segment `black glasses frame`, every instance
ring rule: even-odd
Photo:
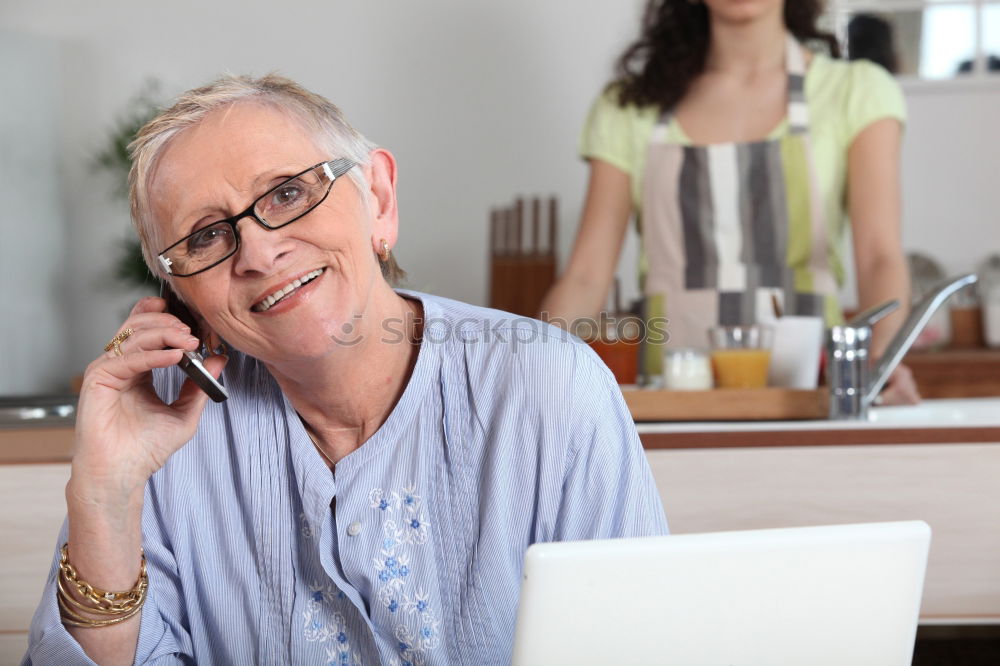
[[[181,238],[158,253],[158,258],[164,270],[173,277],[189,277],[213,268],[232,257],[241,247],[241,237],[236,224],[245,217],[252,217],[263,229],[274,230],[284,227],[302,218],[324,202],[337,179],[356,165],[351,159],[339,158],[318,163],[281,182],[258,197],[243,211],[231,217],[213,222]],[[324,174],[330,179],[324,194],[317,202],[295,217],[279,225],[272,225],[260,217],[255,211],[257,205],[264,199],[292,181],[323,166]],[[177,273],[172,268],[172,261],[164,255],[174,248],[186,242],[192,237],[204,231],[205,228],[225,223],[231,228],[236,241],[231,251],[214,263],[189,273]]]

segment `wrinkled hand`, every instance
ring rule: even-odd
[[[901,364],[893,371],[878,397],[878,405],[910,405],[917,404],[922,400],[911,370],[906,366]]]
[[[73,481],[77,488],[100,489],[123,498],[141,490],[150,476],[162,466],[170,456],[193,436],[208,396],[189,380],[185,381],[177,399],[170,405],[165,404],[154,391],[151,370],[179,363],[183,350],[196,350],[200,344],[186,325],[172,315],[165,313],[165,300],[158,298],[146,298],[139,301],[119,329],[131,328],[134,333],[120,344],[121,356],[113,350],[103,353],[89,365],[84,375],[77,413],[73,467]],[[220,375],[226,361],[225,357],[212,356],[203,363],[216,378]]]

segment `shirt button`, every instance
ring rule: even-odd
[[[352,537],[357,536],[361,532],[362,528],[361,524],[355,521],[351,523],[347,528],[347,534]]]

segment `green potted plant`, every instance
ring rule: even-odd
[[[131,165],[128,147],[142,126],[152,119],[161,108],[157,100],[159,84],[151,78],[129,102],[125,111],[116,121],[103,149],[98,152],[94,159],[95,166],[112,174],[115,182],[113,195],[116,199],[125,200],[128,194],[128,175]],[[150,273],[143,259],[139,239],[131,233],[120,242],[118,255],[112,268],[113,276],[117,283],[123,286],[155,290],[157,286],[156,278]]]

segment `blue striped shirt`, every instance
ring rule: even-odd
[[[400,292],[423,302],[424,332],[411,380],[381,429],[331,471],[315,449],[294,410],[262,363],[234,351],[223,374],[231,399],[207,406],[196,434],[147,484],[142,526],[151,586],[141,619],[136,663],[263,664],[509,664],[524,552],[532,542],[662,534],[667,528],[660,500],[631,418],[611,374],[588,347],[559,329],[534,321],[423,294]],[[31,630],[27,664],[92,664],[59,621],[53,567]],[[166,400],[175,397],[184,375],[173,368],[155,374],[155,386]]]

